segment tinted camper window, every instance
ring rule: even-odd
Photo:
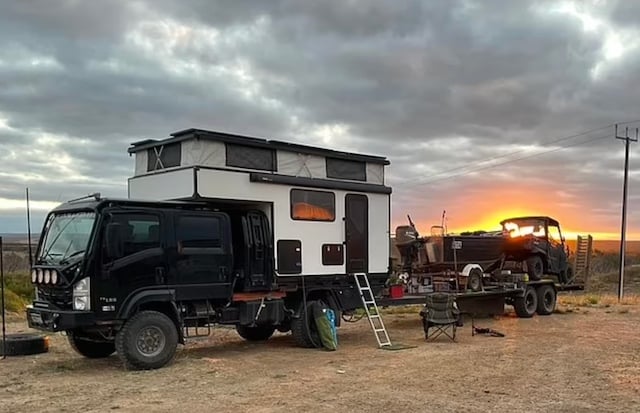
[[[351,180],[366,181],[366,164],[363,162],[346,160],[331,158],[326,158],[326,165],[327,177],[337,179],[344,179]]]
[[[226,164],[227,166],[258,170],[275,171],[275,151],[270,149],[233,144],[226,144]]]
[[[174,143],[172,144],[158,146],[148,149],[147,153],[148,155],[148,171],[152,171],[164,169],[166,168],[180,166],[181,160],[181,143]]]
[[[297,189],[291,189],[291,218],[295,220],[326,221],[335,221],[335,195],[331,192],[303,190]]]

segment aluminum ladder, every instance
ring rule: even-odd
[[[393,346],[391,342],[381,316],[366,273],[353,273],[356,285],[359,291],[366,315],[376,338],[379,348],[389,347]],[[372,313],[370,307],[374,308]]]

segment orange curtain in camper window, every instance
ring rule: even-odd
[[[291,192],[291,218],[295,220],[326,221],[335,221],[335,195],[331,192],[302,190],[294,189]]]

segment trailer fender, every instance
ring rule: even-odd
[[[484,273],[484,271],[482,267],[478,264],[467,264],[463,269],[461,273],[463,276],[467,276],[467,278],[473,269],[478,269],[482,272],[483,276],[485,279],[488,275]]]

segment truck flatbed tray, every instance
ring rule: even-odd
[[[484,290],[486,291],[470,292],[453,292],[457,299],[457,300],[489,298],[496,297],[504,297],[523,293],[523,288],[494,288]],[[387,297],[377,298],[377,304],[384,307],[421,304],[425,304],[425,298],[434,292],[429,292],[427,293],[406,295],[400,298],[393,298]]]

